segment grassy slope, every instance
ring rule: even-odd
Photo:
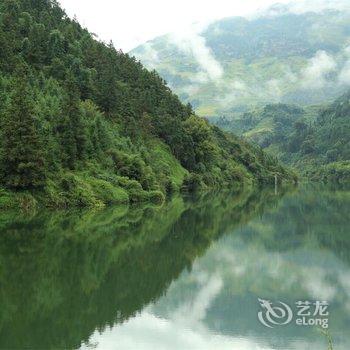
[[[170,173],[170,178],[173,183],[179,188],[180,188],[184,180],[185,176],[189,174],[187,170],[183,168],[179,162],[171,153],[168,146],[159,140],[153,138],[150,142],[148,146],[150,151],[150,155],[153,163],[155,164],[157,168],[162,168]]]

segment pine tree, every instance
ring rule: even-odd
[[[17,189],[27,189],[43,186],[45,178],[45,164],[42,143],[38,132],[34,110],[34,104],[27,81],[27,74],[22,67],[17,73],[17,77],[14,81],[13,93],[11,97],[9,105],[5,112],[2,128],[2,164],[1,168],[2,172],[1,180],[6,187]]]
[[[116,60],[117,58],[117,54],[112,42],[109,45],[109,50],[105,49],[105,53],[101,63],[101,67],[100,71],[98,75],[98,88],[97,92],[99,105],[101,106],[103,111],[109,116],[116,112],[122,112],[117,109],[121,106],[120,101],[122,97],[121,91],[122,87],[118,81],[117,77],[117,73],[118,67]]]
[[[86,159],[87,152],[87,131],[82,119],[80,107],[80,96],[74,76],[70,73],[67,73],[68,77],[65,83],[66,93],[61,120],[59,121],[57,130],[58,130],[61,145],[63,153],[63,165],[71,169],[76,168],[77,161]]]

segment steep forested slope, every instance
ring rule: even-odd
[[[235,120],[228,120],[221,117],[215,123],[227,130],[239,132],[251,142],[258,144],[271,153],[279,157],[281,161],[295,166],[310,178],[343,181],[350,181],[350,91],[332,103],[328,105],[303,108],[295,106],[279,104],[275,105],[268,105],[263,108],[244,113],[241,117]]]
[[[168,35],[157,38],[135,49],[131,52],[147,66],[156,68],[184,102],[191,102],[198,114],[209,117],[225,115],[231,117],[234,113],[248,110],[250,105],[262,106],[268,103],[293,103],[306,105],[330,101],[344,92],[349,83],[349,55],[350,11],[329,10],[299,13],[292,11],[288,6],[278,5],[265,12],[250,18],[232,17],[218,20],[199,32],[187,33],[183,35]]]
[[[1,183],[0,200],[1,206],[15,205],[30,206],[37,200],[52,206],[78,205],[82,206],[101,205],[108,203],[147,200],[161,200],[166,194],[184,187],[191,189],[206,186],[241,186],[248,183],[264,183],[272,181],[273,175],[277,172],[282,180],[292,178],[274,159],[237,138],[229,136],[195,116],[190,105],[183,105],[156,72],[149,72],[135,59],[115,50],[112,44],[107,45],[98,41],[74,20],[70,20],[54,0],[1,0],[0,5],[0,88],[1,157],[0,178]]]

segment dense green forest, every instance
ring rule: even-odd
[[[232,120],[225,118],[218,118],[215,123],[228,130],[243,134],[248,140],[259,145],[272,154],[276,155],[284,163],[294,166],[309,179],[342,182],[350,180],[350,126],[349,122],[350,110],[350,91],[329,105],[307,107],[303,108],[297,106],[281,104],[273,104],[244,113],[240,118]]]
[[[237,137],[228,135],[194,114],[191,106],[182,104],[167,86],[165,81],[154,71],[148,71],[134,58],[115,49],[112,43],[108,45],[97,40],[75,20],[70,20],[55,0],[1,0],[0,5],[0,71],[1,175],[0,203],[3,208],[15,205],[31,206],[38,202],[52,207],[79,206],[95,206],[119,202],[154,200],[161,201],[167,194],[181,189],[194,190],[198,188],[225,186],[240,187],[245,184],[270,183],[276,173],[281,180],[296,178],[277,163],[275,158],[265,154],[259,148],[251,146]]]

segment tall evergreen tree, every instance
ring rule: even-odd
[[[80,107],[80,96],[74,76],[69,72],[65,83],[66,93],[61,119],[59,120],[58,127],[58,131],[63,152],[63,165],[73,170],[76,166],[76,161],[85,159],[87,152],[87,131],[82,119]]]
[[[45,177],[45,166],[42,143],[38,132],[34,110],[34,102],[31,95],[27,80],[28,77],[24,68],[18,70],[13,86],[13,91],[8,108],[6,109],[2,125],[2,164],[1,168],[2,172],[2,181],[5,186],[16,189],[26,189],[38,187],[43,185]]]

